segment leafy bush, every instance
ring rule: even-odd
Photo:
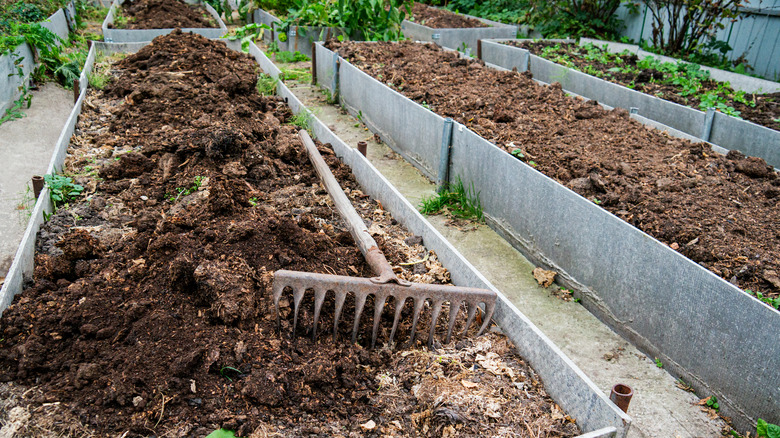
[[[738,8],[740,4],[739,0],[648,0],[647,4],[652,16],[652,36],[653,46],[665,53],[675,56],[683,56],[692,53],[703,45],[707,38],[714,38],[716,31],[725,27],[723,21],[736,19],[739,15]]]
[[[322,26],[343,28],[349,37],[354,39],[360,37],[366,40],[373,40],[386,41],[402,39],[401,23],[411,11],[412,0],[329,0],[325,1],[311,0],[294,0],[294,7],[290,9],[287,18],[281,23],[280,27],[284,32],[291,26]]]
[[[446,8],[452,11],[466,14],[501,22],[508,23],[522,24],[525,23],[527,14],[530,8],[530,3],[526,0],[490,0],[486,1],[474,0],[452,0],[447,4]]]
[[[275,12],[277,16],[286,16],[289,10],[295,8],[295,0],[254,0],[254,5],[258,8],[260,8],[267,11],[271,11]]]
[[[530,0],[530,9],[528,15],[528,23],[532,25],[547,38],[566,37],[577,37],[582,36],[604,38],[614,38],[621,23],[614,14],[620,5],[621,0],[556,0],[552,1],[536,0]]]

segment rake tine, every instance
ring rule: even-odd
[[[300,308],[300,304],[307,289],[300,287],[302,288],[294,289],[293,295],[294,293],[294,317],[293,334],[293,338],[297,337],[296,336],[299,308]]]
[[[425,300],[424,298],[414,298],[414,305],[413,316],[412,329],[409,342],[409,346],[413,344],[417,325],[420,313]]]
[[[340,291],[335,291],[336,295],[335,311],[334,320],[333,333],[334,341],[337,339],[338,325],[340,317],[346,297],[346,291],[338,290]]]
[[[355,315],[353,327],[352,338],[352,344],[356,343],[359,326],[360,319],[366,299],[368,294],[364,292],[355,292],[356,300]]]
[[[454,328],[457,316],[459,309],[459,304],[460,303],[456,304],[450,301],[450,306],[447,336],[446,337],[445,344],[449,344],[451,339],[452,332]]]
[[[432,312],[431,323],[428,340],[428,345],[429,349],[433,349],[433,341],[435,332],[436,324],[438,318],[441,310],[443,301],[438,299],[434,305]]]
[[[466,324],[464,328],[461,336],[465,336],[469,328],[474,320],[476,312],[478,307],[476,303],[468,302],[467,303],[468,311],[468,315]]]
[[[315,303],[314,318],[312,336],[312,341],[316,341],[317,334],[318,322],[322,306],[326,296],[327,290],[323,290],[317,289],[315,292]]]
[[[273,293],[274,305],[276,313],[277,326],[277,330],[281,333],[281,321],[279,305],[280,300],[284,287],[280,285],[275,283],[273,289]]]
[[[495,307],[495,303],[485,303],[486,307],[486,312],[484,316],[484,321],[478,333],[477,332],[477,336],[481,335],[490,323]]]
[[[378,329],[379,324],[381,316],[387,296],[384,294],[380,295],[375,295],[375,305],[373,325],[372,336],[371,349],[374,349],[377,337]]]
[[[389,341],[392,344],[394,337],[400,317],[402,311],[406,300],[406,296],[401,299],[396,299],[395,301],[396,305],[395,314],[390,336]]]

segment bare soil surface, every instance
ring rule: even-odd
[[[702,145],[670,137],[630,119],[626,110],[605,111],[597,103],[567,96],[557,82],[547,87],[536,84],[528,73],[502,72],[487,68],[481,61],[461,59],[430,44],[330,42],[329,47],[372,76],[381,78],[384,83],[442,116],[451,117],[513,155],[738,286],[771,297],[780,296],[780,208],[780,178],[763,160],[734,152],[722,157]]]
[[[419,3],[414,3],[412,11],[412,15],[416,23],[433,28],[476,28],[489,27],[488,25],[479,20],[459,15],[443,9],[433,7]]]
[[[255,92],[257,73],[253,59],[202,37],[177,31],[112,65],[99,65],[96,71],[114,76],[103,91],[90,91],[69,150],[66,170],[85,186],[87,197],[54,214],[38,234],[35,279],[0,318],[0,372],[3,419],[20,435],[38,435],[42,431],[116,437],[181,436],[202,437],[220,427],[238,431],[239,436],[574,436],[578,427],[546,394],[540,381],[501,334],[462,338],[431,353],[420,347],[426,339],[419,339],[402,349],[361,347],[372,328],[368,317],[361,319],[359,345],[348,344],[355,301],[349,297],[337,339],[323,331],[316,343],[305,338],[311,326],[311,294],[304,299],[298,339],[292,339],[291,295],[282,298],[282,332],[278,334],[270,293],[273,272],[280,268],[355,276],[372,275],[322,187],[299,140],[291,111],[278,97],[262,97]],[[448,283],[450,275],[418,238],[404,231],[379,203],[365,196],[327,145],[318,146],[400,277],[417,282]],[[389,302],[382,315],[380,342],[387,340],[395,307]],[[406,306],[398,340],[408,340],[411,309]],[[325,302],[322,326],[333,325],[333,305]]]
[[[560,45],[560,49],[554,51],[558,55],[567,55],[578,70],[585,71],[590,67],[603,72],[603,79],[625,86],[629,86],[638,91],[655,96],[683,105],[698,109],[701,102],[698,94],[684,95],[683,87],[679,85],[657,83],[670,74],[653,69],[641,69],[635,72],[608,71],[612,69],[621,69],[628,66],[633,70],[637,70],[638,57],[633,54],[618,55],[622,62],[602,62],[596,59],[586,59],[587,50],[577,44],[572,43],[534,42],[518,42],[513,41],[504,43],[526,49],[541,57],[543,48]],[[732,99],[721,92],[720,94],[727,99],[728,105],[740,112],[740,117],[751,122],[776,130],[780,130],[780,92],[766,94],[746,94],[747,100],[756,102],[754,107]],[[702,91],[717,90],[722,83],[715,80],[707,80],[702,82]]]
[[[158,29],[181,28],[213,28],[218,26],[215,20],[202,5],[189,5],[179,0],[135,0],[126,2],[122,6],[125,15],[129,17],[126,29]]]

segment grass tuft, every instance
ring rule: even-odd
[[[433,215],[443,213],[447,213],[457,218],[474,220],[478,222],[484,222],[483,210],[479,198],[479,193],[476,193],[473,184],[467,190],[459,177],[456,183],[448,185],[445,189],[433,197],[425,198],[421,201],[420,209],[421,213],[428,215]]]

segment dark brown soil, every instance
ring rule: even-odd
[[[129,17],[126,29],[158,29],[181,28],[210,28],[217,27],[215,20],[202,5],[192,6],[178,0],[134,0],[125,2],[123,6],[124,14]]]
[[[443,9],[433,7],[416,2],[413,6],[412,15],[416,23],[433,28],[476,28],[489,27],[488,25],[479,20],[459,15]]]
[[[479,61],[461,59],[430,44],[330,42],[329,46],[374,77],[385,78],[385,83],[417,102],[425,102],[433,111],[456,120],[527,163],[740,287],[775,297],[780,296],[780,207],[780,178],[762,159],[741,156],[737,151],[721,157],[702,145],[673,138],[631,120],[625,110],[606,111],[593,102],[567,97],[558,83],[547,86],[537,85],[527,73],[501,72],[487,68]]]
[[[527,49],[536,55],[541,56],[543,48],[559,44],[561,48],[554,52],[559,55],[568,55],[570,60],[578,70],[585,71],[590,67],[603,72],[603,79],[626,86],[630,86],[637,91],[656,96],[683,105],[698,109],[701,101],[697,95],[682,96],[683,87],[673,84],[663,84],[655,82],[664,79],[669,74],[653,69],[644,69],[636,73],[628,73],[617,71],[610,73],[609,69],[630,66],[635,70],[639,58],[633,54],[619,55],[624,62],[620,64],[614,62],[606,63],[595,60],[589,60],[584,58],[588,51],[575,43],[531,42],[521,42],[511,41],[506,44]],[[755,107],[727,98],[728,104],[741,113],[739,117],[752,122],[776,130],[780,130],[780,92],[767,94],[749,94],[745,96],[751,101],[755,100]],[[713,80],[702,81],[702,91],[717,90],[720,82]]]
[[[35,389],[26,401],[33,407],[60,406],[98,436],[127,437],[170,436],[202,437],[220,427],[238,431],[239,436],[382,436],[499,435],[507,428],[524,436],[523,423],[540,431],[536,436],[576,436],[577,426],[547,397],[538,378],[500,334],[464,339],[433,352],[384,348],[372,351],[347,343],[351,324],[341,323],[338,342],[325,332],[316,343],[304,338],[312,313],[305,297],[299,339],[291,340],[291,296],[282,298],[282,335],[278,334],[269,289],[275,270],[283,268],[354,276],[372,275],[323,190],[290,121],[293,113],[279,98],[256,95],[256,68],[251,58],[202,37],[178,32],[155,39],[149,46],[109,68],[116,75],[103,92],[89,91],[65,167],[84,185],[89,198],[57,212],[38,233],[35,279],[0,318],[0,380]],[[326,144],[319,148],[401,276],[418,281],[447,282],[449,276],[434,259],[412,266],[398,266],[427,252],[418,242],[404,243],[393,218],[359,191],[348,168],[340,164]],[[393,305],[386,306],[379,343],[388,336]],[[364,316],[359,343],[370,333],[370,322]],[[332,324],[332,307],[326,305],[323,326]],[[355,304],[348,300],[344,321],[351,321]],[[397,338],[408,340],[408,321]]]

